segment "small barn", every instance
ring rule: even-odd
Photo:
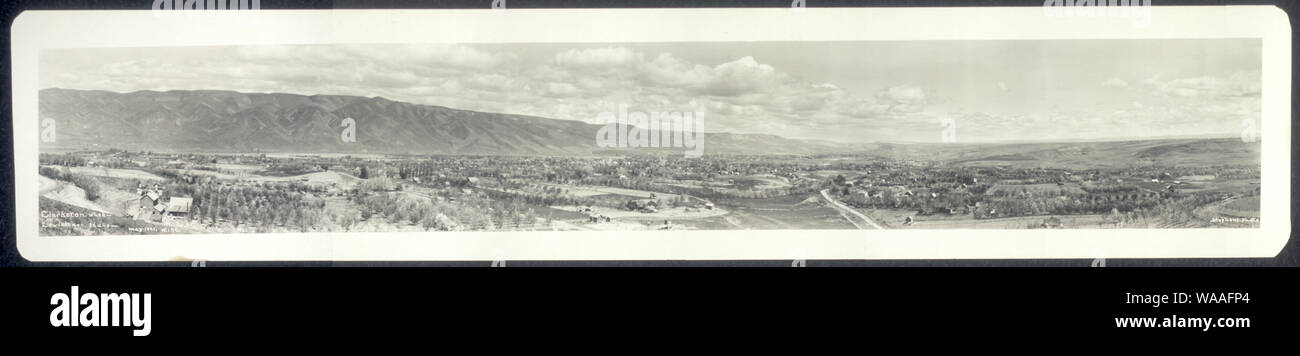
[[[174,197],[170,198],[166,207],[166,215],[171,217],[180,218],[188,217],[190,213],[192,202],[192,198],[188,197]]]

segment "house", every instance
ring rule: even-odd
[[[156,221],[160,220],[165,207],[159,200],[161,196],[157,191],[140,189],[141,194],[138,200],[138,207],[134,215],[134,219],[141,220]]]
[[[191,209],[192,202],[192,198],[188,197],[173,197],[169,199],[165,212],[167,216],[177,218],[184,218],[188,217]]]
[[[160,198],[160,194],[155,191],[143,191],[139,200],[140,208],[152,208],[159,203],[158,201]]]
[[[162,222],[165,215],[163,213],[165,210],[165,204],[157,204],[145,213],[143,219],[148,221],[155,222]]]

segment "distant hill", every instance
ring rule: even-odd
[[[354,96],[238,93],[230,91],[140,91],[128,93],[59,89],[40,90],[40,117],[56,119],[58,132],[57,141],[45,148],[74,149],[90,147],[136,150],[195,152],[307,152],[517,155],[588,155],[611,150],[595,146],[596,133],[601,126],[576,121],[480,112]],[[831,153],[844,150],[846,145],[806,140],[795,140],[769,135],[713,133],[705,135],[705,153],[770,154],[800,154]],[[345,117],[357,120],[356,143],[344,143],[340,137]],[[664,151],[681,152],[679,147]]]
[[[232,153],[255,152],[462,154],[491,155],[571,155],[680,153],[683,149],[611,149],[596,147],[595,140],[599,125],[529,116],[478,112],[356,96],[240,93],[229,91],[140,91],[128,93],[61,89],[46,89],[39,92],[40,117],[56,119],[58,132],[56,143],[42,145],[43,149],[113,148],[151,151]],[[896,159],[938,160],[971,166],[996,166],[1082,168],[1158,165],[1193,166],[1222,165],[1260,165],[1260,145],[1233,138],[1190,138],[1096,142],[961,144],[845,143],[753,134],[709,133],[704,136],[704,154],[784,154],[803,155],[853,153]],[[342,120],[349,117],[357,120],[356,143],[341,142]]]
[[[913,157],[926,157],[969,166],[1005,166],[1025,168],[1036,167],[1069,168],[1081,169],[1106,167],[1163,166],[1197,167],[1226,165],[1259,166],[1261,162],[1260,142],[1247,143],[1237,138],[1187,138],[1181,139],[1139,140],[1100,142],[1034,143],[998,144],[911,145],[901,152],[895,152],[900,156]]]

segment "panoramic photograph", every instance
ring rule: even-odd
[[[39,193],[40,223],[42,236],[350,232],[741,230],[1258,228],[1260,224],[1261,41],[1257,39],[1107,39],[1103,40],[1030,40],[902,41],[288,45],[44,49],[39,53]]]

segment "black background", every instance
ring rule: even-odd
[[[673,338],[698,337],[713,340],[736,332],[750,334],[739,341],[750,346],[779,341],[762,337],[810,331],[825,337],[883,344],[885,335],[902,334],[930,337],[985,336],[1022,346],[1024,342],[1001,339],[1007,337],[1047,340],[1119,339],[1257,340],[1274,344],[1287,342],[1297,329],[1293,271],[1289,269],[1021,268],[945,269],[923,268],[855,269],[782,268],[778,269],[541,269],[519,268],[437,269],[383,268],[54,268],[0,269],[0,277],[11,291],[0,294],[9,341],[24,341],[30,337],[87,338],[132,342],[187,339],[264,338],[323,341],[356,336],[397,336],[453,342],[474,334],[555,334],[578,338]],[[50,295],[68,292],[73,284],[83,293],[152,292],[152,335],[132,338],[129,328],[54,328],[48,324]],[[1114,317],[1250,317],[1250,329],[1114,328]],[[1160,294],[1179,292],[1249,292],[1249,304],[1169,304],[1158,307],[1125,303],[1125,293]]]
[[[482,9],[491,7],[491,0],[261,0],[261,9],[398,9],[403,8],[444,9]],[[662,7],[695,8],[756,7],[788,8],[792,1],[780,0],[738,1],[683,1],[679,0],[655,1],[506,0],[508,8],[641,8]],[[189,262],[73,263],[39,263],[28,261],[20,256],[16,248],[13,189],[0,190],[0,203],[6,213],[0,215],[0,266],[189,266]],[[1276,258],[1188,259],[1107,259],[1106,264],[1111,267],[1221,266],[1248,266],[1255,267],[1300,266],[1295,239],[1291,238]],[[855,260],[809,261],[808,266],[961,266],[1004,266],[1039,267],[1090,266],[1092,259],[1047,260],[1037,259],[1012,260]],[[0,4],[0,16],[3,20],[3,37],[8,40],[8,31],[13,19],[24,10],[48,10],[69,9],[92,10],[143,10],[152,6],[153,0],[58,0],[40,1],[20,0]],[[509,266],[788,266],[791,261],[510,261]],[[1043,6],[1043,0],[901,1],[835,1],[805,0],[806,7],[914,7],[937,6]],[[491,262],[479,261],[409,262],[378,261],[368,262],[271,262],[223,261],[209,262],[209,266],[488,266]],[[1154,6],[1205,5],[1274,5],[1292,15],[1300,6],[1296,0],[1242,1],[1154,0]],[[10,174],[0,175],[0,187],[13,187],[13,141],[7,139],[0,141],[0,170]],[[0,113],[7,123],[0,125],[0,136],[11,137],[12,125],[11,86],[5,85],[0,96]],[[9,46],[4,46],[0,74],[7,84],[10,73]],[[1295,51],[1295,16],[1291,16],[1293,45]],[[1300,213],[1293,203],[1292,210],[1293,221]],[[1292,93],[1299,92],[1296,81],[1292,79]],[[1292,113],[1297,112],[1297,102],[1292,100]],[[1292,188],[1292,202],[1300,192]],[[1292,158],[1300,147],[1292,146]],[[1293,74],[1298,71],[1293,60]],[[1297,167],[1293,157],[1292,168]]]

